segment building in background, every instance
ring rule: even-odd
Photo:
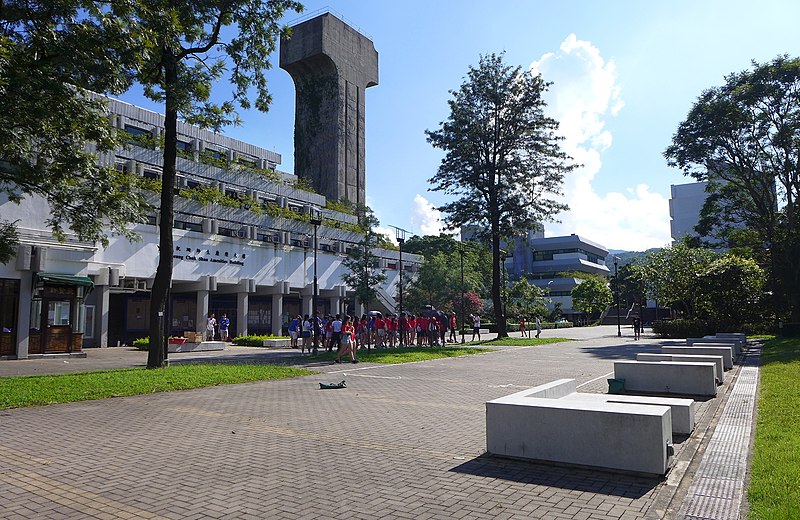
[[[708,195],[706,188],[709,182],[696,182],[670,186],[671,196],[669,204],[671,237],[674,243],[687,236],[696,237],[698,233],[694,230],[700,219],[700,213]]]

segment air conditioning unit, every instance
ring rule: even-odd
[[[31,269],[32,263],[33,247],[29,245],[20,244],[17,249],[16,260],[16,269],[20,271],[27,271]]]
[[[249,238],[250,233],[249,226],[242,226],[237,232],[237,237],[241,239]]]
[[[146,280],[137,280],[136,283],[136,290],[143,291],[149,290],[148,289]]]
[[[31,270],[38,272],[42,272],[47,270],[48,262],[47,263],[48,255],[48,250],[46,247],[36,246],[32,248],[31,266]]]
[[[187,181],[186,177],[182,176],[178,175],[180,176],[176,176],[176,187],[177,187],[181,189],[185,189],[187,186]]]

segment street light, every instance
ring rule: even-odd
[[[619,300],[619,289],[618,266],[618,262],[619,258],[616,256],[613,257],[614,262],[615,272],[615,301],[616,303],[617,317],[618,337],[621,337],[620,307]]]
[[[313,287],[312,302],[313,340],[313,355],[317,355],[318,351],[318,340],[320,333],[318,319],[318,294],[319,290],[318,286],[317,265],[317,260],[318,242],[317,238],[318,226],[322,224],[322,220],[315,213],[310,221],[314,228],[313,247]]]
[[[396,235],[396,239],[399,245],[399,317],[398,321],[400,325],[400,331],[399,346],[403,347],[405,343],[404,336],[405,331],[403,321],[403,263],[402,259],[403,245],[407,231],[396,226],[389,226],[395,229]]]

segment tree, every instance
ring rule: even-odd
[[[578,285],[572,289],[571,294],[573,304],[573,308],[585,313],[589,316],[602,312],[612,302],[612,294],[606,279],[599,276],[590,275],[584,277]]]
[[[650,296],[672,305],[677,304],[684,310],[689,318],[694,318],[697,310],[701,307],[702,297],[701,286],[698,277],[712,262],[718,255],[709,249],[692,247],[684,241],[662,249],[649,252],[642,263],[633,267],[640,279],[644,281],[650,292]]]
[[[271,101],[264,72],[271,67],[268,56],[275,50],[277,38],[288,33],[277,23],[287,10],[302,11],[302,5],[292,0],[203,0],[187,3],[177,3],[171,0],[113,0],[109,5],[132,38],[137,60],[129,62],[129,72],[142,85],[146,96],[165,105],[163,163],[160,211],[159,261],[151,294],[148,369],[164,365],[167,338],[166,329],[167,304],[173,266],[172,252],[173,248],[174,195],[177,149],[177,121],[180,116],[190,123],[217,130],[224,125],[238,122],[235,112],[236,104],[245,110],[254,105],[258,110],[267,111]],[[210,101],[213,84],[229,70],[229,79],[233,86],[232,100],[217,104]],[[255,94],[254,104],[250,99],[251,92]]]
[[[380,223],[368,207],[360,207],[357,211],[360,225],[364,228],[363,238],[359,244],[351,248],[347,257],[341,262],[350,271],[342,276],[343,281],[354,290],[356,298],[367,307],[373,301],[377,299],[377,287],[387,279],[384,271],[378,267],[379,259],[372,251],[374,247],[379,247],[380,235],[373,230]]]
[[[701,311],[709,318],[716,321],[720,327],[729,327],[733,330],[738,330],[743,324],[760,322],[760,311],[763,294],[764,273],[754,260],[740,257],[732,254],[727,254],[715,260],[699,274],[698,280],[700,285],[699,291],[703,296]]]
[[[769,274],[775,314],[780,319],[786,306],[795,319],[800,319],[800,234],[798,227],[800,185],[800,59],[783,55],[763,65],[753,61],[751,70],[726,75],[725,85],[708,89],[702,93],[678,129],[664,154],[669,164],[677,167],[698,180],[708,180],[710,193],[704,213],[704,233],[716,226],[726,239],[726,231],[745,228],[755,231],[755,237],[740,233],[728,234],[727,238],[747,238]]]
[[[537,286],[530,284],[527,278],[523,277],[512,285],[509,295],[510,299],[508,307],[508,314],[516,316],[522,316],[543,315],[547,313],[547,309],[545,291]]]
[[[123,66],[131,61],[130,36],[111,12],[94,9],[94,2],[69,2],[10,2],[0,6],[0,192],[13,202],[20,202],[24,197],[38,195],[46,200],[50,209],[48,224],[56,238],[65,240],[68,228],[82,240],[108,243],[107,232],[119,233],[132,239],[135,235],[128,227],[129,222],[143,222],[147,203],[138,191],[133,189],[131,176],[99,163],[98,154],[115,150],[120,144],[107,118],[104,101],[89,91],[117,94],[129,87],[130,79]],[[0,262],[7,262],[15,253],[17,238],[15,222],[0,221],[3,239],[0,245]]]
[[[564,174],[576,167],[568,163],[571,159],[561,151],[557,134],[558,122],[544,115],[545,103],[542,96],[549,86],[540,76],[504,64],[502,56],[492,55],[481,57],[478,68],[470,67],[466,78],[458,91],[451,91],[450,114],[437,130],[426,130],[428,142],[446,153],[434,177],[430,179],[432,190],[455,196],[456,200],[438,208],[445,213],[445,222],[452,227],[473,224],[487,230],[483,235],[491,245],[492,259],[492,286],[491,293],[499,337],[507,337],[506,323],[501,298],[501,240],[522,234],[548,220],[568,207],[552,198],[559,195]]]

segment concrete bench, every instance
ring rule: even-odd
[[[718,332],[715,337],[723,339],[728,338],[732,338],[740,340],[744,344],[746,344],[747,338],[744,333],[728,332]]]
[[[716,344],[713,346],[696,345],[690,346],[667,346],[661,347],[661,353],[666,354],[693,355],[702,355],[723,356],[723,366],[724,370],[729,370],[733,368],[733,347]]]
[[[639,353],[635,356],[637,361],[667,361],[690,362],[712,362],[716,365],[715,376],[719,384],[724,383],[724,366],[722,356],[717,356],[693,354],[669,354],[663,353],[659,354],[645,353]]]
[[[585,393],[574,392],[565,396],[561,400],[578,400],[586,402],[603,402],[625,404],[634,404],[668,406],[671,412],[672,433],[689,434],[694,430],[695,420],[695,409],[694,400],[686,398],[677,398],[654,396],[626,395],[614,394]]]
[[[625,379],[625,390],[633,392],[712,396],[716,395],[717,388],[715,375],[716,367],[715,363],[697,363],[664,361],[658,362],[632,361],[615,361],[614,366],[615,379]]]
[[[487,451],[495,455],[590,466],[663,475],[669,468],[673,454],[671,412],[669,406],[664,406],[568,399],[561,398],[575,390],[574,380],[558,380],[542,390],[538,387],[486,402]]]
[[[715,344],[728,345],[732,346],[734,357],[738,357],[740,354],[744,346],[744,342],[735,338],[720,338],[708,336],[701,338],[686,338],[686,345],[692,346],[697,344],[702,345]]]

